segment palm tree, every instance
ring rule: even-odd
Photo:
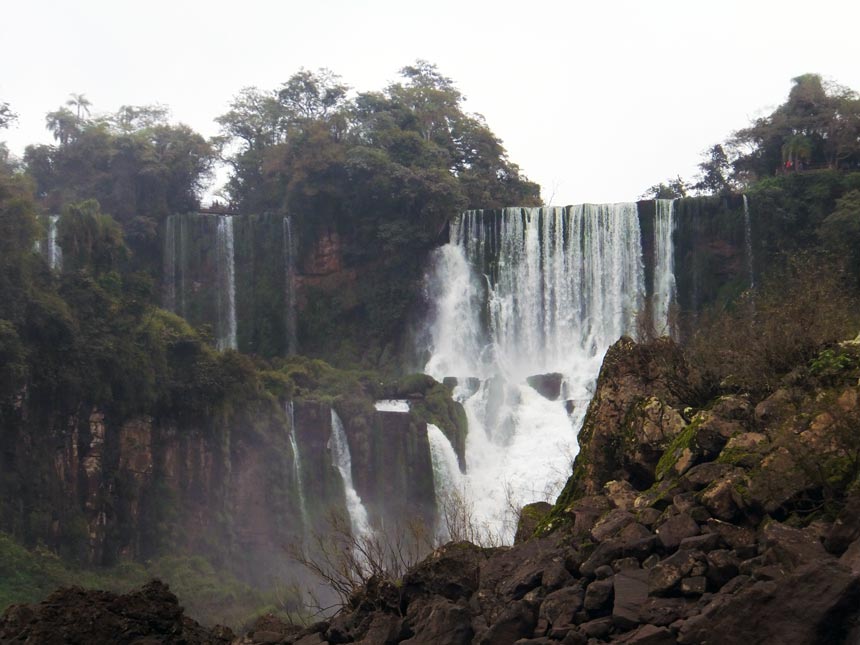
[[[72,93],[66,103],[66,105],[76,109],[76,114],[78,122],[80,122],[82,117],[82,112],[86,114],[86,116],[90,116],[90,112],[89,107],[92,103],[86,98],[85,94],[78,94]]]
[[[783,161],[787,168],[793,169],[797,173],[799,162],[808,162],[812,153],[812,144],[807,136],[800,134],[794,134],[789,137],[782,147],[782,153]]]

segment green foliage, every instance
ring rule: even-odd
[[[832,383],[842,381],[854,376],[853,372],[860,367],[860,353],[843,348],[828,348],[819,353],[817,357],[810,362],[809,366],[810,374],[823,381]]]
[[[123,231],[110,215],[103,214],[97,201],[91,199],[83,202],[72,204],[67,207],[59,221],[58,228],[59,243],[64,252],[64,262],[69,270],[77,270],[86,268],[97,274],[118,270],[127,259],[128,253],[124,243]]]
[[[701,175],[694,188],[708,194],[717,195],[722,195],[730,193],[733,187],[730,175],[731,171],[731,165],[728,157],[722,145],[716,144],[707,151],[705,160],[699,164]]]
[[[55,213],[63,211],[69,204],[93,199],[122,226],[141,266],[148,266],[152,275],[159,264],[158,224],[170,213],[191,211],[198,208],[198,196],[214,160],[214,150],[200,135],[183,125],[171,125],[166,122],[167,110],[161,106],[124,106],[114,115],[89,120],[89,101],[82,95],[72,95],[70,101],[74,111],[65,106],[47,116],[47,127],[53,132],[58,145],[37,145],[26,148],[24,159],[27,172],[34,180],[44,210]]]
[[[690,188],[684,180],[678,174],[676,177],[652,186],[645,191],[640,197],[640,199],[675,199],[687,197]]]
[[[12,603],[33,603],[42,601],[57,588],[77,585],[123,593],[140,586],[152,578],[158,578],[170,585],[188,615],[206,625],[223,624],[238,630],[247,625],[258,615],[271,612],[285,615],[291,600],[296,604],[295,599],[279,590],[260,591],[245,585],[232,576],[216,569],[212,563],[201,557],[173,556],[154,559],[145,564],[125,563],[110,568],[86,569],[70,564],[43,546],[30,551],[18,544],[5,533],[0,532],[0,613]]]
[[[837,200],[835,210],[824,219],[818,230],[825,247],[836,255],[845,259],[846,264],[860,282],[860,190],[855,189],[846,193]]]
[[[792,79],[794,84],[785,103],[781,105],[769,116],[758,119],[749,127],[736,132],[733,142],[734,146],[747,146],[751,151],[738,157],[733,164],[738,175],[752,177],[766,177],[777,172],[797,172],[810,166],[825,166],[829,168],[853,168],[860,162],[860,100],[856,92],[842,86],[826,83],[818,74],[806,74]]]

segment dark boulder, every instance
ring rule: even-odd
[[[119,595],[105,591],[85,590],[79,587],[59,589],[38,605],[14,605],[8,608],[0,619],[0,642],[51,643],[105,643],[128,644],[149,642],[181,645],[228,645],[233,639],[233,634],[226,628],[206,629],[184,615],[175,595],[161,581],[152,581],[141,588],[124,595]]]
[[[546,398],[552,401],[559,399],[561,392],[561,388],[564,376],[560,373],[547,373],[538,375],[531,376],[526,379],[528,384],[539,393]]]
[[[795,645],[817,645],[823,643],[840,643],[852,628],[860,610],[860,578],[832,560],[805,564],[780,581],[763,581],[747,586],[732,594],[716,594],[701,614],[685,621],[681,627],[678,642],[684,644],[732,645],[738,643],[791,643]]]

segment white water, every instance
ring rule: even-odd
[[[217,251],[216,260],[219,275],[218,290],[218,320],[219,324],[217,346],[219,350],[237,349],[237,324],[235,274],[234,230],[233,216],[219,216],[216,234],[216,247]]]
[[[62,269],[62,249],[58,243],[58,229],[59,215],[49,215],[49,221],[48,244],[47,248],[48,252],[48,262],[51,269],[58,271]]]
[[[470,211],[452,221],[450,243],[437,251],[427,281],[427,293],[434,307],[429,360],[424,370],[436,378],[477,376],[483,380],[480,389],[471,395],[458,386],[454,393],[464,404],[470,426],[466,446],[467,472],[463,480],[466,496],[475,502],[476,520],[509,541],[515,531],[511,509],[532,501],[553,499],[569,475],[571,463],[577,451],[576,438],[605,352],[622,334],[634,334],[636,314],[643,308],[645,289],[639,222],[635,203],[540,209],[506,209],[501,213]],[[565,376],[561,401],[548,401],[524,383],[528,375],[559,371]],[[567,415],[563,399],[575,400],[574,414]],[[670,303],[670,291],[659,296]]]
[[[296,437],[296,430],[294,408],[294,404],[292,400],[287,403],[287,413],[290,425],[289,432],[289,441],[291,446],[293,457],[293,468],[296,484],[303,532],[306,540],[308,532],[311,528],[304,488],[303,478],[301,464],[301,457]]]
[[[394,399],[383,399],[375,402],[375,410],[383,412],[409,413],[410,409],[410,404],[408,400]]]
[[[652,310],[654,331],[659,335],[677,337],[677,332],[670,318],[670,307],[675,302],[677,297],[674,267],[674,250],[673,235],[676,225],[674,218],[674,200],[668,199],[657,199],[655,203],[656,212],[654,226],[654,267],[652,295],[653,306]]]
[[[751,289],[755,288],[754,267],[754,260],[752,242],[751,220],[750,217],[748,199],[744,193],[743,198],[744,230],[744,234],[746,257],[747,270],[749,278],[749,284]]]
[[[283,233],[285,288],[285,295],[284,302],[285,306],[286,340],[287,354],[292,355],[296,353],[297,349],[295,275],[292,229],[290,217],[283,217]]]
[[[353,537],[358,540],[366,540],[373,537],[373,531],[370,525],[367,511],[353,485],[351,456],[347,439],[343,425],[336,412],[332,407],[331,414],[331,424],[332,428],[331,445],[333,464],[340,474],[343,484],[347,510]]]
[[[462,494],[463,480],[455,450],[440,428],[432,424],[427,424],[427,432],[432,464],[435,496],[437,511],[437,517],[436,536],[443,541],[450,539],[444,516],[445,509],[454,502],[457,495]]]

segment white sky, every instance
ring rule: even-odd
[[[96,112],[114,112],[121,104],[169,104],[174,118],[209,136],[218,132],[214,120],[244,85],[273,89],[300,68],[328,67],[356,90],[377,90],[396,78],[398,69],[420,57],[435,63],[467,97],[466,109],[481,113],[527,175],[542,184],[544,200],[557,204],[632,200],[649,186],[676,174],[693,176],[702,151],[786,99],[792,77],[812,71],[860,91],[860,2],[850,0],[782,1],[619,0],[598,2],[431,0],[420,4],[403,0],[232,1],[152,0],[6,0],[0,19],[0,100],[8,101],[20,116],[18,127],[0,134],[19,155],[27,143],[52,141],[44,126],[44,114],[63,104],[71,92],[87,94]]]

